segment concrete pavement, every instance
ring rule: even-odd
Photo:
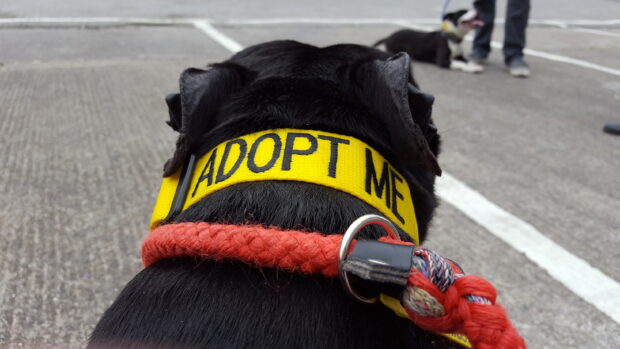
[[[176,81],[183,68],[224,60],[230,53],[197,29],[185,26],[152,27],[148,26],[97,27],[64,28],[0,28],[0,157],[0,280],[0,348],[78,348],[84,344],[97,319],[127,281],[140,269],[139,247],[146,230],[164,162],[172,153],[175,135],[164,123],[168,115],[162,96],[177,89]],[[620,121],[620,77],[532,56],[528,58],[534,75],[526,80],[515,79],[506,74],[496,49],[485,74],[475,75],[441,70],[431,65],[415,64],[415,75],[422,88],[436,96],[434,117],[444,141],[440,162],[443,168],[503,208],[531,224],[561,246],[619,282],[620,198],[620,138],[601,133],[604,122]],[[485,276],[499,289],[499,301],[508,308],[512,319],[532,348],[618,348],[620,325],[563,286],[521,254],[493,236],[448,204],[441,205],[426,245],[458,261],[469,273]],[[161,10],[162,6],[111,5],[83,6],[79,2],[36,7],[26,1],[0,7],[1,13],[19,16],[91,16],[118,15],[174,17],[178,15],[229,18],[271,18],[304,14],[294,9],[276,8],[253,13],[251,3],[242,9],[214,2],[201,13],[188,5]],[[216,29],[243,45],[287,37],[321,45],[343,42],[370,44],[399,27],[395,25],[236,25],[216,25]],[[619,70],[620,37],[548,27],[530,28],[529,48],[580,59]],[[403,16],[402,11],[344,3],[331,12],[333,16],[361,17]],[[619,5],[601,0],[591,19],[610,19]],[[558,13],[568,19],[578,18],[565,8]],[[611,33],[620,33],[617,27],[596,28]],[[321,12],[313,6],[309,14],[319,16]],[[501,42],[502,34],[498,26],[495,39]]]

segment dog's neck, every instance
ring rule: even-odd
[[[441,31],[442,36],[447,39],[450,43],[454,43],[459,44],[463,41],[464,36],[460,36],[455,33],[445,32],[447,31]]]
[[[454,25],[451,21],[447,20],[442,22],[442,26],[441,33],[448,41],[456,43],[461,43],[466,35],[472,29],[456,25]]]
[[[453,60],[457,58],[458,57],[462,57],[463,55],[463,49],[461,43],[462,42],[458,42],[449,40],[447,41],[450,51],[450,59]]]

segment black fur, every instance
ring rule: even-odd
[[[409,71],[410,62],[406,55],[391,57],[378,50],[356,45],[341,45],[319,48],[292,41],[277,41],[251,47],[235,55],[228,61],[205,69],[190,69],[182,74],[180,94],[168,96],[171,127],[180,132],[176,153],[165,165],[165,173],[172,173],[183,164],[191,152],[200,156],[222,141],[251,132],[277,127],[316,129],[355,136],[372,145],[391,161],[410,182],[422,239],[426,234],[436,203],[433,188],[435,175],[440,171],[435,158],[439,152],[439,137],[430,117],[432,98],[419,90]],[[414,348],[448,348],[445,340],[421,330],[381,305],[362,305],[347,297],[336,279],[290,273],[266,268],[258,269],[236,262],[215,262],[190,258],[176,258],[158,262],[142,271],[130,282],[103,316],[91,336],[90,348]],[[336,190],[307,183],[278,181],[239,184],[214,193],[173,218],[173,222],[192,221],[222,222],[238,224],[253,223],[341,235],[354,219],[364,214],[378,212],[360,200]],[[366,235],[380,236],[380,232],[370,229]]]
[[[404,29],[393,33],[388,37],[378,41],[374,44],[375,48],[381,44],[385,44],[386,51],[392,54],[400,52],[406,52],[413,60],[437,64],[440,68],[450,68],[451,60],[467,61],[462,54],[454,55],[450,48],[448,41],[451,40],[456,44],[460,45],[462,39],[454,38],[450,38],[443,30],[439,30],[430,32],[424,32],[408,29]],[[458,19],[468,11],[466,10],[461,10],[444,15],[443,19],[452,22],[455,27],[458,25]]]

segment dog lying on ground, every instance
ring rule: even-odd
[[[222,142],[257,131],[287,128],[328,132],[355,137],[376,149],[397,169],[409,186],[414,203],[420,241],[424,239],[435,208],[434,181],[440,170],[436,159],[441,141],[431,118],[432,97],[420,91],[410,72],[410,58],[403,53],[393,56],[369,47],[344,44],[320,48],[292,41],[275,41],[247,48],[226,61],[203,69],[188,69],[180,77],[180,93],[167,96],[171,127],[180,133],[173,157],[164,166],[164,176],[171,176],[185,166],[191,153],[200,157]],[[215,261],[198,258],[172,258],[159,261],[141,271],[125,288],[99,321],[90,339],[89,348],[443,348],[457,347],[442,337],[424,331],[382,306],[361,305],[346,295],[337,279],[304,275],[267,268],[257,268],[235,261]],[[216,222],[232,224],[254,224],[329,234],[342,234],[352,222],[361,215],[379,212],[361,200],[336,189],[300,181],[257,181],[237,184],[217,191],[163,222]],[[281,145],[295,161],[311,151],[282,141]],[[396,183],[375,177],[375,189],[388,196],[388,190],[378,189]],[[383,235],[381,230],[371,228],[364,231],[366,237]],[[334,141],[319,140],[318,147],[333,147]],[[205,175],[206,166],[200,179],[215,175],[215,169]]]
[[[475,10],[459,10],[459,11],[448,13],[444,16],[441,30],[430,32],[424,32],[408,29],[398,31],[392,34],[388,37],[380,40],[374,44],[374,48],[384,43],[387,52],[394,54],[400,52],[407,52],[413,60],[434,63],[443,68],[459,69],[465,71],[477,73],[483,71],[476,67],[471,65],[467,65],[467,61],[463,54],[462,41],[466,34],[471,30],[482,26],[483,22],[477,19],[477,14]]]

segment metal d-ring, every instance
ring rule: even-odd
[[[378,297],[368,298],[362,296],[355,291],[352,287],[347,274],[344,270],[344,264],[352,242],[357,233],[367,226],[375,224],[380,225],[387,233],[391,237],[400,240],[397,229],[391,221],[382,216],[373,214],[369,214],[360,217],[353,222],[348,228],[343,237],[339,252],[338,265],[339,277],[344,289],[350,296],[359,301],[365,303],[375,303],[378,301]]]

